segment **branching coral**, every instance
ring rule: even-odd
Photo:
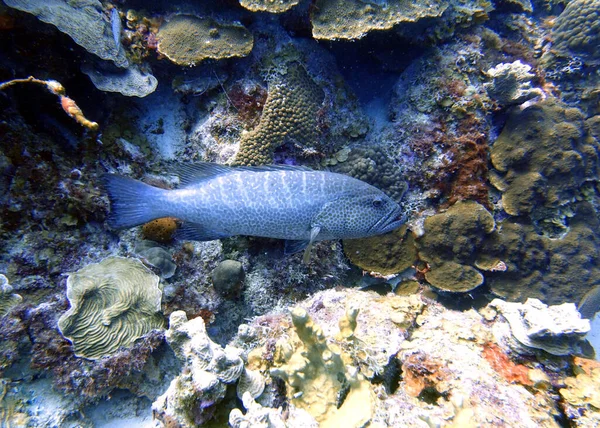
[[[306,311],[301,308],[295,308],[291,313],[293,325],[301,343],[298,347],[293,340],[278,343],[278,367],[271,370],[272,375],[284,379],[290,387],[289,393],[292,404],[307,411],[324,427],[333,427],[347,425],[357,427],[362,426],[370,420],[372,401],[369,385],[355,367],[345,365],[341,350],[332,344],[328,344],[321,328],[313,323]]]

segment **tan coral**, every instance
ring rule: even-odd
[[[138,260],[119,257],[109,257],[101,262],[88,265],[76,272],[70,273],[67,279],[67,294],[71,307],[58,321],[59,329],[64,336],[73,342],[75,355],[91,359],[97,359],[114,353],[121,347],[130,347],[136,339],[155,329],[163,328],[164,322],[160,312],[162,291],[159,287],[159,277],[155,275]]]
[[[157,36],[159,41],[157,51],[179,65],[192,66],[206,59],[222,59],[234,57],[243,57],[249,54],[253,46],[253,38],[251,33],[239,23],[220,23],[210,18],[200,18],[190,15],[177,15],[161,26]]]
[[[375,30],[388,30],[398,24],[415,22],[421,19],[440,17],[449,5],[448,1],[429,2],[420,0],[410,2],[403,0],[375,1],[353,0],[318,0],[315,4],[311,17],[312,31],[314,39],[331,40],[345,39],[347,40],[358,39]]]
[[[317,136],[317,113],[321,107],[325,93],[311,78],[302,65],[295,63],[289,65],[285,74],[276,73],[269,85],[268,95],[259,124],[255,129],[243,135],[240,144],[240,148],[235,160],[237,165],[259,165],[273,163],[273,150],[287,142],[301,146],[305,144],[313,144]]]
[[[600,63],[600,23],[599,19],[600,7],[600,0],[574,0],[569,2],[563,12],[555,19],[552,31],[553,43],[551,49],[552,52],[560,56],[570,58],[577,56],[584,59],[587,63],[596,64]]]
[[[289,10],[298,4],[300,0],[240,0],[240,4],[245,8],[251,11],[256,12],[283,13]]]
[[[495,229],[495,222],[493,216],[481,205],[472,201],[465,201],[456,203],[445,212],[427,218],[424,223],[424,234],[416,241],[420,259],[427,262],[430,269],[425,272],[425,279],[432,285],[444,291],[459,292],[467,292],[481,285],[484,280],[483,276],[474,266],[480,255],[480,250],[485,240]]]

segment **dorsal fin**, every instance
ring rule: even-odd
[[[213,178],[217,176],[235,171],[249,171],[256,172],[279,171],[314,171],[311,169],[303,166],[291,165],[275,165],[253,166],[239,166],[233,167],[214,163],[204,162],[186,165],[184,164],[173,167],[173,173],[180,178],[180,187],[184,187],[192,184],[196,184],[205,180]]]
[[[203,163],[187,164],[182,164],[178,165],[173,168],[173,173],[180,178],[180,187],[184,187],[193,184],[227,173],[233,170],[233,168],[228,166],[214,163],[202,162]]]

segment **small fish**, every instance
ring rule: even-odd
[[[596,285],[584,295],[580,302],[579,301],[578,310],[583,318],[593,319],[596,313],[600,311],[600,285]]]
[[[316,171],[301,167],[278,165],[259,167],[229,167],[208,162],[182,168],[180,175],[182,188],[171,190],[160,189],[130,178],[112,174],[105,175],[104,182],[111,204],[111,213],[108,220],[110,226],[117,229],[135,226],[163,217],[175,217],[183,221],[180,236],[186,239],[205,241],[240,235],[285,239],[285,253],[289,254],[304,250],[306,262],[313,242],[323,240],[360,238],[386,233],[402,225],[405,220],[399,205],[380,190],[355,178],[330,172]]]
[[[116,48],[118,56],[120,49],[121,45],[120,40],[121,35],[122,27],[121,19],[118,11],[116,8],[112,8],[110,17],[112,30]]]

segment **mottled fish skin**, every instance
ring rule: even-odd
[[[121,32],[122,30],[121,23],[121,19],[118,11],[115,7],[111,11],[111,25],[114,39],[117,52],[117,54],[119,53],[121,44],[120,43]]]
[[[134,226],[161,217],[175,217],[196,226],[197,238],[207,240],[236,235],[257,236],[300,241],[359,238],[388,232],[400,226],[403,222],[399,205],[377,188],[354,178],[334,173],[285,167],[231,168],[216,165],[217,173],[213,173],[211,164],[201,164],[201,178],[177,190],[164,190],[155,188],[134,180],[114,175],[107,175],[105,182],[111,201],[112,215],[109,222],[112,227],[121,228]]]

